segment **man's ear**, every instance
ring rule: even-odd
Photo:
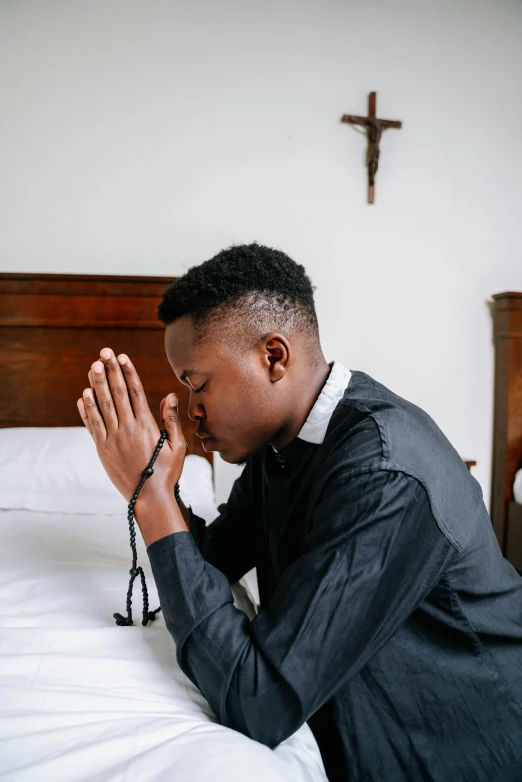
[[[288,370],[291,356],[291,351],[290,344],[287,338],[280,334],[276,333],[270,333],[265,337],[264,344],[265,358],[268,368],[271,382],[276,382],[282,379]]]

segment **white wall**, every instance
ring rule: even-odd
[[[27,271],[177,275],[231,243],[255,240],[281,248],[307,267],[316,285],[324,355],[366,372],[427,409],[463,456],[478,459],[476,473],[489,503],[493,390],[492,328],[487,303],[492,293],[522,288],[520,237],[522,150],[522,4],[517,0],[322,0],[183,0],[38,0],[4,0],[0,5],[0,87],[3,105],[0,127],[0,264],[3,271]],[[343,113],[365,113],[368,91],[378,90],[378,116],[403,119],[403,130],[385,132],[374,207],[365,204],[364,137],[339,121]],[[226,498],[235,469],[223,464],[217,466],[218,500]]]

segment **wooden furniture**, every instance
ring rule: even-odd
[[[504,555],[518,570],[522,570],[522,505],[513,502],[513,484],[516,472],[522,467],[522,292],[505,292],[493,296],[494,339],[495,349],[495,394],[491,516],[496,535]]]
[[[164,326],[157,318],[157,308],[163,292],[174,279],[161,277],[2,273],[0,280],[0,427],[37,426],[83,426],[75,402],[89,384],[87,373],[103,347],[111,347],[116,353],[127,352],[140,376],[152,412],[160,428],[159,403],[172,390],[179,395],[182,428],[191,453],[201,455],[212,464],[212,453],[205,453],[195,432],[196,423],[187,417],[188,388],[178,382],[166,357],[164,346]]]

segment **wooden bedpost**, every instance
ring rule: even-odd
[[[495,351],[495,391],[491,518],[496,535],[503,553],[517,568],[522,567],[522,529],[522,506],[517,507],[513,501],[513,484],[516,472],[522,467],[522,293],[504,292],[493,296],[494,337]]]

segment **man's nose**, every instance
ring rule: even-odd
[[[196,421],[202,419],[206,417],[204,409],[202,405],[198,403],[193,404],[189,402],[188,409],[188,415],[191,420]]]

